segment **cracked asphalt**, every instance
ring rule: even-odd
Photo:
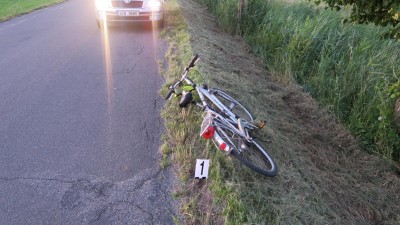
[[[163,81],[158,71],[159,61],[163,59],[167,43],[159,37],[159,32],[145,26],[112,26],[103,34],[96,26],[93,1],[70,0],[65,3],[31,13],[0,24],[0,214],[0,224],[173,224],[176,217],[176,204],[171,195],[174,179],[170,169],[161,170],[159,166],[161,136],[164,126],[159,113],[165,102],[158,93]]]

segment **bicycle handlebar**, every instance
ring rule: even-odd
[[[174,88],[171,86],[168,93],[167,94],[165,98],[167,100],[169,100],[171,96],[174,92]]]
[[[198,53],[197,55],[196,53],[195,55],[190,62],[188,68],[187,69],[194,67],[196,62],[198,61],[199,57]]]
[[[199,59],[199,55],[197,54],[195,54],[193,58],[191,60],[188,66],[187,68],[186,66],[184,73],[182,74],[182,78],[173,85],[169,87],[169,90],[165,98],[167,100],[169,100],[172,94],[175,93],[175,88],[185,79],[187,74],[189,70],[195,66],[195,64]]]

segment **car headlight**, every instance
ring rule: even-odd
[[[146,7],[147,6],[149,8],[154,11],[158,11],[160,9],[161,5],[161,1],[159,0],[148,0],[147,3]]]
[[[111,7],[111,1],[109,0],[95,0],[96,9],[99,10],[103,10]]]

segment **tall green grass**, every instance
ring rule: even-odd
[[[342,24],[341,15],[337,12],[315,7],[306,2],[290,4],[284,1],[248,0],[240,22],[236,20],[237,8],[237,0],[199,0],[207,5],[216,16],[221,26],[227,30],[242,35],[254,52],[263,58],[269,71],[284,83],[296,82],[303,86],[305,91],[309,92],[325,107],[335,114],[338,119],[358,138],[361,145],[367,151],[377,153],[387,158],[400,159],[400,137],[393,124],[392,117],[395,99],[390,98],[389,88],[400,81],[400,42],[381,38],[387,29],[369,25]]]

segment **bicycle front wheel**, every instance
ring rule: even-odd
[[[213,89],[210,89],[210,93],[214,94],[215,97],[228,109],[237,116],[246,121],[250,123],[254,121],[254,119],[252,115],[242,104],[232,97],[223,91],[219,89],[215,88],[211,88]]]

